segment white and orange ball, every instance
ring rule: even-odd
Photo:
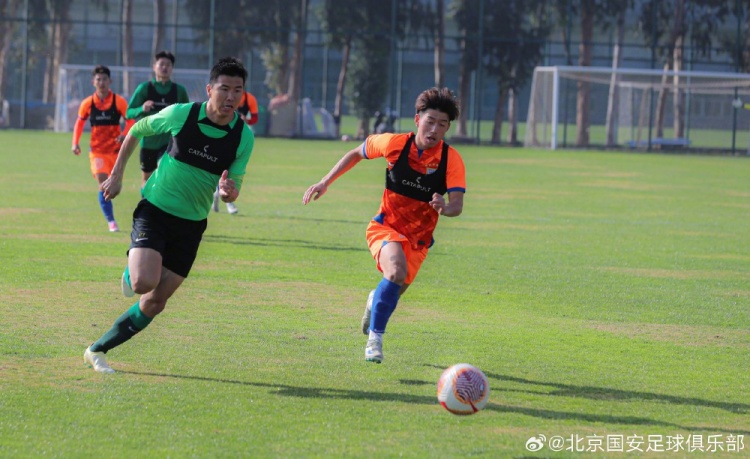
[[[437,398],[441,405],[451,413],[459,415],[469,415],[478,412],[487,405],[490,393],[489,381],[482,371],[470,364],[462,363],[451,366],[444,371],[439,379],[437,386]]]

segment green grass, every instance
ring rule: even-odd
[[[108,354],[116,375],[100,375],[83,366],[82,353],[131,303],[118,292],[130,232],[107,233],[86,158],[71,155],[69,134],[0,130],[0,287],[4,295],[0,305],[0,457],[603,457],[605,453],[526,451],[530,436],[581,438],[585,447],[596,436],[621,435],[657,438],[697,435],[718,435],[725,449],[711,457],[746,457],[750,447],[750,186],[750,160],[745,158],[460,147],[467,166],[468,188],[463,216],[441,220],[429,258],[390,321],[382,366],[363,362],[364,338],[358,328],[366,296],[380,278],[365,246],[364,230],[382,195],[383,162],[362,163],[339,180],[320,201],[301,206],[303,190],[322,176],[353,143],[258,139],[239,203],[240,215],[212,214],[193,273],[146,331]],[[434,386],[443,368],[461,362],[473,363],[489,376],[492,392],[488,408],[473,417],[456,417],[438,407]],[[124,228],[138,198],[139,170],[131,161],[123,194],[114,201],[115,213]],[[725,451],[732,435],[745,435],[742,452]],[[700,457],[684,450],[668,457]]]

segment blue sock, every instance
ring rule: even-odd
[[[372,304],[370,329],[377,333],[384,333],[390,317],[396,308],[399,298],[399,294],[401,286],[388,280],[383,278],[379,283],[375,290]]]
[[[103,213],[108,222],[114,221],[114,218],[112,202],[105,200],[104,196],[102,191],[98,191],[98,197],[99,203]]]

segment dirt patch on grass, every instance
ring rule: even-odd
[[[633,191],[658,191],[670,189],[669,187],[665,186],[638,183],[629,181],[615,180],[596,180],[594,181],[581,183],[582,186],[591,187]]]
[[[716,270],[711,271],[699,270],[682,270],[660,269],[636,268],[605,267],[600,269],[607,272],[629,275],[637,277],[667,279],[689,280],[700,279],[750,279],[750,274],[744,272]]]
[[[637,338],[663,342],[669,342],[684,346],[723,346],[740,347],[750,349],[750,332],[746,330],[730,329],[717,327],[658,324],[629,323],[625,324],[601,323],[590,323],[589,328],[632,338]]]

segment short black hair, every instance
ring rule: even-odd
[[[459,103],[454,94],[449,88],[443,88],[433,87],[422,92],[417,98],[415,104],[416,113],[420,113],[428,109],[434,109],[447,114],[450,122],[458,118],[460,112]]]
[[[154,62],[158,61],[159,59],[164,58],[169,59],[174,66],[175,61],[175,57],[174,56],[171,52],[164,50],[162,50],[155,54],[154,58]]]
[[[219,76],[223,75],[235,77],[241,77],[244,85],[248,77],[248,73],[241,61],[239,59],[232,57],[223,57],[215,64],[211,70],[210,77],[210,82],[211,84],[215,83]]]
[[[102,65],[97,65],[93,70],[92,72],[92,76],[96,76],[98,74],[105,74],[110,78],[111,78],[111,74],[110,69],[106,66]]]

